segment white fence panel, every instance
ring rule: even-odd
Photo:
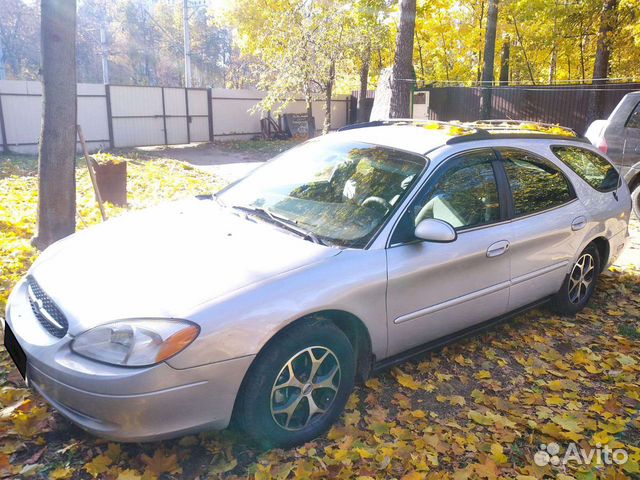
[[[169,88],[165,87],[164,90],[165,114],[168,116],[186,116],[185,94],[183,88]]]
[[[22,144],[25,146],[37,145],[39,138],[41,126],[42,104],[41,96],[19,96],[15,95],[7,96],[3,95],[3,114],[8,144],[18,146]]]
[[[187,94],[188,98],[189,116],[189,130],[191,142],[204,142],[209,141],[209,119],[208,96],[207,90],[203,89],[189,89]]]
[[[197,116],[199,117],[191,117],[191,122],[189,126],[190,132],[190,138],[191,142],[205,142],[209,141],[209,122],[208,117]]]
[[[163,114],[162,107],[162,93],[160,87],[119,86],[110,86],[111,104],[111,112],[113,117],[130,117],[139,116],[143,117],[154,116],[160,116]]]
[[[7,146],[10,150],[20,153],[37,153],[41,125],[42,103],[42,87],[40,82],[30,81],[23,81],[1,80],[0,85],[0,93]],[[91,150],[106,148],[109,144],[109,134],[105,90],[104,86],[100,84],[78,84],[77,88],[78,96],[78,123],[82,126],[88,146]],[[5,140],[0,131],[0,145]],[[78,143],[78,151],[82,150]]]
[[[137,118],[113,118],[113,130],[114,142],[116,147],[128,147],[141,146],[160,145],[164,144],[164,132],[163,121],[161,117],[156,118],[152,117],[144,118],[139,117]]]
[[[77,103],[77,122],[82,128],[85,139],[90,150],[105,149],[109,148],[109,131],[106,94],[104,85],[100,84],[78,84],[77,89],[78,96]]]
[[[188,143],[188,134],[187,129],[186,116],[181,116],[177,117],[166,117],[167,140],[167,144],[184,144]]]
[[[116,86],[111,86],[110,91],[111,108],[113,131],[113,142],[115,147],[127,147],[165,144],[163,114],[162,87]]]

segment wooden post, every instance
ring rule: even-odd
[[[83,133],[80,125],[77,125],[77,133],[80,141],[92,184],[95,191],[96,196],[103,221],[107,220],[107,217],[97,183],[94,170],[89,157],[87,148]]]
[[[105,96],[107,115],[108,126],[109,140],[109,144],[112,149],[115,147],[114,139],[113,126],[113,120],[111,104],[111,91],[110,86],[108,83],[105,87]]]
[[[0,132],[2,135],[2,149],[4,153],[8,152],[9,151],[5,125],[2,104],[2,96],[0,93]]]

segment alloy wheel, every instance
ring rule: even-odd
[[[588,253],[584,253],[578,260],[574,266],[569,279],[569,287],[568,291],[569,299],[573,304],[580,304],[588,294],[589,289],[594,279],[595,267],[595,262],[593,256]]]
[[[334,352],[324,346],[313,346],[300,351],[291,357],[282,368],[277,376],[272,388],[270,402],[271,414],[275,422],[281,427],[287,430],[294,431],[305,428],[315,418],[324,414],[334,401],[340,385],[340,364]]]

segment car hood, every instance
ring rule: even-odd
[[[138,317],[183,318],[203,303],[262,282],[291,270],[329,258],[339,253],[338,249],[315,244],[272,225],[219,206],[214,201],[194,199],[127,214],[79,232],[56,243],[44,251],[29,272],[65,314],[69,322],[69,332],[73,335],[109,321]]]

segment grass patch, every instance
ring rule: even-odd
[[[0,156],[0,178],[8,177],[13,175],[17,176],[26,175],[34,175],[37,171],[37,156],[33,155],[26,155],[14,153],[2,153]]]
[[[1,160],[4,176],[0,176],[0,266],[0,312],[4,312],[5,303],[12,286],[27,270],[37,255],[37,250],[29,243],[35,233],[37,209],[37,182],[35,156],[3,156]],[[166,159],[151,161],[144,161],[127,159],[127,187],[129,204],[127,209],[106,204],[106,208],[109,218],[119,215],[129,210],[141,209],[164,201],[173,200],[216,191],[224,185],[215,177],[182,162]],[[81,229],[101,221],[87,169],[82,161],[76,169],[77,195],[77,228]]]

